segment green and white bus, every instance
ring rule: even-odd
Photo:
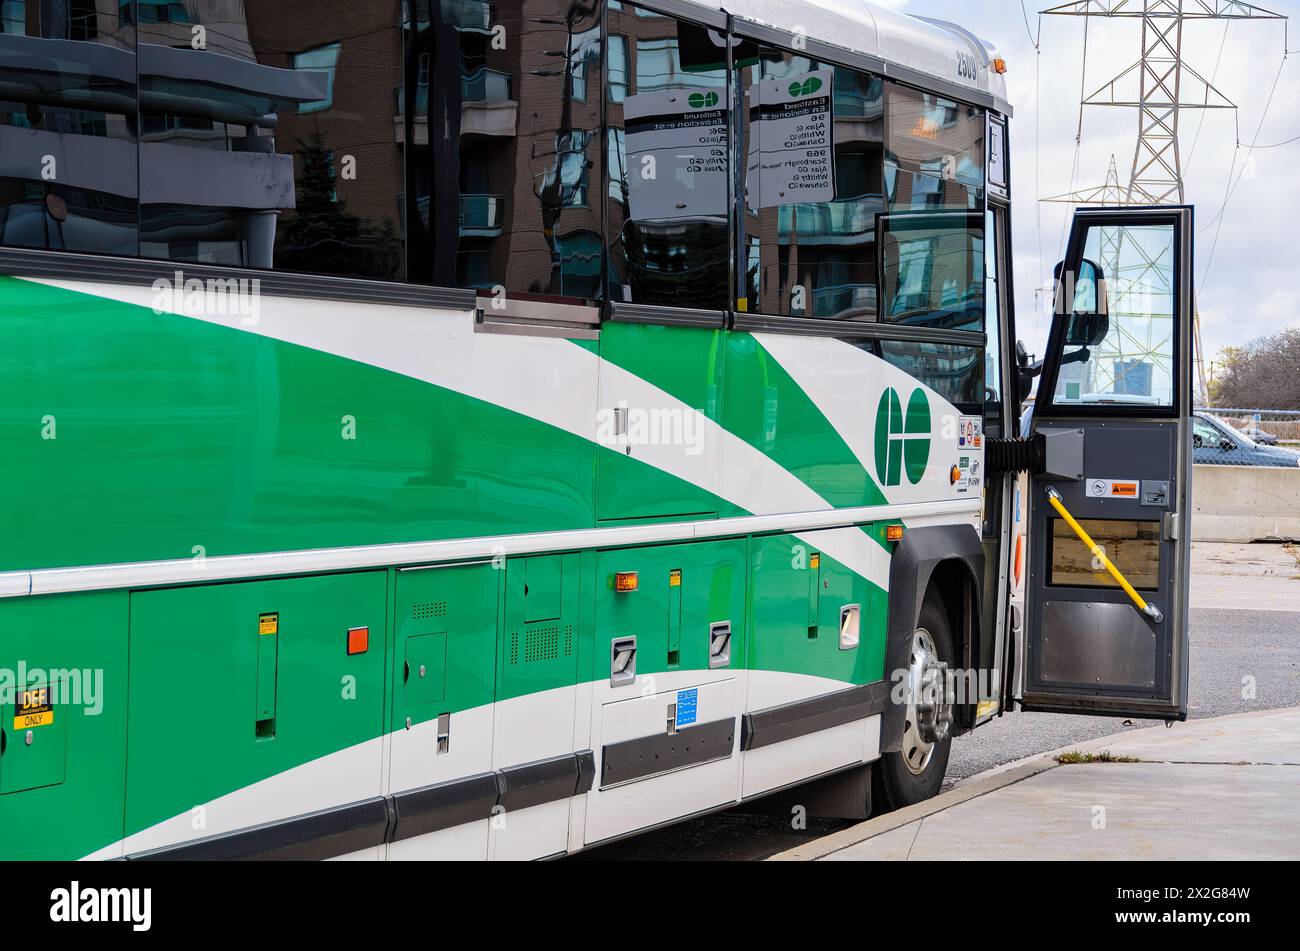
[[[919,802],[939,789],[953,737],[1013,708],[1179,719],[1185,716],[1191,209],[1080,211],[1058,277],[1058,315],[1042,366],[1016,353],[1011,272],[1009,118],[1001,56],[965,29],[850,0],[186,0],[4,0],[0,23],[0,858],[535,858],[557,856],[742,802],[788,792],[847,816]],[[1157,329],[1140,367],[1113,357],[1117,336]],[[1032,435],[1019,439],[1019,404],[1041,369]],[[1018,472],[1028,473],[1023,522],[1015,498]]]

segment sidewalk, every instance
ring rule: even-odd
[[[926,803],[870,820],[776,856],[772,860],[1131,860],[1269,860],[1300,859],[1300,707],[1202,720],[1130,732],[1105,739],[1085,742],[972,777]],[[1054,756],[1067,751],[1133,758],[1139,762],[1099,762],[1060,766]]]

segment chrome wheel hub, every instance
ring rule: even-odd
[[[953,718],[952,706],[946,695],[948,665],[940,660],[933,637],[928,630],[921,628],[914,633],[909,663],[908,676],[909,690],[906,707],[902,754],[908,770],[915,775],[923,773],[929,765],[936,746],[944,741],[949,734]]]

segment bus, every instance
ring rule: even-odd
[[[953,738],[1015,709],[1176,720],[1186,716],[1192,209],[1080,209],[1057,275],[1057,313],[1042,362],[1015,345],[1006,60],[967,29],[849,0],[287,0],[51,3],[6,0],[0,23],[0,858],[533,859],[555,857],[740,803],[785,796],[844,817],[919,803],[940,789]],[[1020,436],[1020,405],[1038,377],[1032,433]]]

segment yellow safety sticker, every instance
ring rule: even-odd
[[[278,633],[278,613],[270,613],[260,615],[258,625],[259,635],[274,635]]]
[[[978,719],[996,712],[998,705],[998,701],[994,700],[987,700],[978,703],[976,714]]]
[[[20,730],[53,724],[54,718],[49,687],[43,686],[20,691],[18,698],[18,705],[15,711],[14,730]]]
[[[670,587],[677,587],[681,586],[682,578],[682,573],[680,569],[674,569],[670,571],[670,580],[669,578]]]

